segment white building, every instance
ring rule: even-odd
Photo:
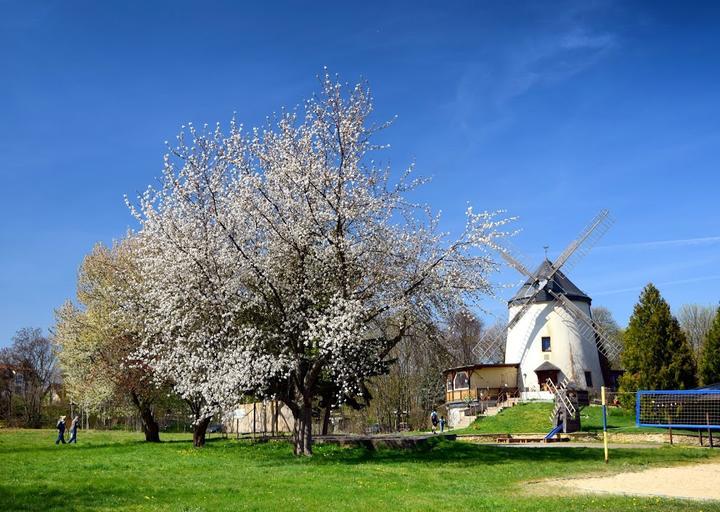
[[[519,390],[532,391],[540,390],[548,378],[557,384],[566,378],[577,388],[597,392],[604,383],[599,354],[592,330],[586,329],[563,310],[561,306],[548,290],[563,295],[590,317],[591,299],[576,286],[561,272],[557,271],[542,289],[532,300],[529,307],[517,323],[508,330],[505,355],[505,364],[519,363],[518,384]],[[537,290],[530,278],[508,304],[510,320],[521,309],[527,298]],[[552,272],[550,262],[545,260],[536,273],[540,281]]]

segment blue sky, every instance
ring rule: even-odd
[[[675,309],[684,303],[717,304],[720,299],[720,222],[718,160],[720,145],[720,4],[695,2],[444,2],[378,3],[308,2],[11,2],[0,0],[0,335],[0,345],[8,344],[14,331],[25,326],[51,327],[54,308],[74,295],[77,267],[94,243],[119,237],[134,224],[122,200],[154,182],[160,172],[165,140],[172,139],[182,123],[227,122],[232,114],[251,126],[282,106],[294,106],[317,89],[316,75],[326,66],[350,82],[364,76],[373,88],[378,120],[398,116],[396,123],[380,137],[393,147],[383,156],[397,171],[414,161],[419,173],[434,180],[419,195],[442,212],[447,230],[459,230],[468,202],[478,209],[508,209],[523,230],[512,243],[534,268],[542,260],[544,244],[553,258],[602,207],[611,209],[616,223],[596,248],[568,273],[574,282],[625,324],[642,286],[652,280]],[[487,310],[498,317],[506,313],[501,300],[488,300]],[[518,275],[505,271],[498,280],[516,284]]]

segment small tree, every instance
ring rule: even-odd
[[[698,376],[701,384],[706,385],[716,384],[720,382],[720,307],[717,308],[711,327],[705,337],[698,366]]]
[[[648,284],[644,289],[630,319],[628,327],[624,335],[624,351],[622,355],[622,361],[625,371],[620,384],[620,391],[631,392],[641,389],[685,389],[693,387],[696,383],[695,366],[692,350],[676,318],[672,316],[669,305],[661,296],[659,291],[653,284]]]
[[[148,365],[134,358],[134,353],[140,345],[142,315],[134,298],[138,275],[132,252],[133,240],[127,239],[109,248],[98,243],[85,258],[79,271],[77,296],[81,309],[68,302],[56,311],[56,341],[61,346],[60,359],[68,391],[73,398],[80,401],[91,410],[99,410],[109,403],[123,405],[130,403],[138,412],[141,418],[146,441],[160,442],[159,425],[152,408],[164,390],[159,390],[153,381],[153,375]],[[134,304],[132,316],[123,314],[129,304]]]
[[[505,221],[490,213],[476,214],[469,210],[467,229],[453,240],[439,230],[437,216],[407,197],[423,181],[411,180],[407,172],[394,184],[388,169],[378,167],[368,155],[379,147],[370,142],[378,128],[368,122],[373,106],[364,83],[349,89],[325,76],[319,96],[306,102],[303,114],[283,113],[275,124],[246,133],[233,122],[229,132],[188,129],[166,159],[163,187],[143,194],[135,214],[142,227],[139,236],[144,300],[149,312],[142,355],[184,397],[201,396],[200,421],[237,402],[242,395],[281,399],[293,413],[295,454],[312,454],[312,414],[325,383],[333,382],[336,402],[363,396],[366,380],[387,371],[391,351],[418,321],[432,322],[492,291],[488,275],[498,267],[485,248],[503,233],[497,230]]]

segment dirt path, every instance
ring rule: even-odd
[[[581,492],[624,494],[642,496],[656,496],[704,500],[720,500],[720,463],[711,463],[665,468],[655,468],[637,472],[622,473],[611,476],[545,481],[541,485],[550,485]]]

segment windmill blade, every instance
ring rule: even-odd
[[[568,245],[568,246],[555,261],[552,265],[554,270],[548,278],[550,278],[562,267],[567,264],[567,269],[572,268],[595,244],[609,229],[614,222],[607,209],[602,209],[592,220],[575,240]],[[573,259],[569,262],[572,257]]]
[[[508,329],[512,328],[516,325],[531,306],[534,300],[537,296],[545,287],[547,281],[543,275],[543,280],[540,282],[535,284],[536,287],[533,292],[525,296],[520,309],[512,318],[508,323]]]
[[[487,329],[473,349],[473,353],[476,355],[477,359],[480,364],[493,364],[502,362],[504,359],[504,352],[503,347],[505,343],[507,329],[506,325],[502,330]]]
[[[615,359],[620,353],[621,347],[601,330],[589,316],[565,296],[557,293],[551,290],[547,290],[555,298],[561,306],[560,310],[571,318],[579,321],[579,329],[582,336],[592,334],[599,351],[610,360]]]
[[[508,331],[515,326],[531,307],[533,300],[542,290],[542,288],[538,288],[530,295],[524,298],[519,310],[504,327],[500,332],[496,334],[491,331],[487,331],[480,339],[473,349],[473,351],[481,363],[485,360],[489,360],[496,356],[502,349],[501,348],[507,338]],[[493,345],[492,341],[497,341],[496,346]],[[489,339],[491,335],[495,340]],[[528,349],[526,345],[524,352]]]
[[[473,349],[473,352],[481,364],[487,364],[501,362],[507,357],[503,348],[506,344],[508,334],[508,330],[516,325],[521,317],[531,308],[533,295],[523,305],[520,311],[514,315],[513,319],[500,330],[496,331],[492,330],[485,332]],[[532,340],[528,335],[524,335],[527,341],[517,359],[519,361],[524,360],[526,354],[531,344]],[[528,327],[528,332],[532,327],[532,322]]]
[[[497,246],[496,249],[499,253],[502,258],[512,267],[525,276],[535,280],[536,278],[535,274],[529,271],[525,265],[512,256],[506,248]]]

